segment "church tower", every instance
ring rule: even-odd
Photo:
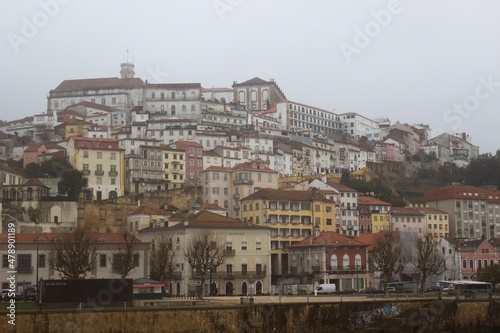
[[[124,62],[126,63],[121,63],[121,71],[120,69],[121,78],[134,78],[135,73],[134,68],[134,64],[129,62]]]

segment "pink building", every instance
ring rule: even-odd
[[[474,280],[477,278],[477,273],[483,268],[496,264],[500,264],[500,253],[497,253],[494,246],[485,239],[472,240],[454,239],[447,239],[455,248],[455,250],[460,254],[460,279],[467,280],[471,279]]]
[[[185,185],[188,186],[197,186],[201,184],[200,179],[203,168],[203,146],[197,142],[185,141],[178,141],[170,146],[176,149],[181,149],[185,151],[185,170],[186,168]]]

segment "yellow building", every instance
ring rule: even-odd
[[[360,234],[367,233],[376,233],[386,231],[388,231],[390,227],[390,215],[391,203],[385,202],[381,200],[371,197],[365,196],[358,196],[358,203]]]
[[[288,271],[287,267],[286,248],[295,243],[311,236],[315,228],[321,231],[336,231],[335,208],[335,203],[329,200],[317,190],[304,191],[272,189],[264,188],[246,197],[241,200],[242,212],[242,220],[248,224],[269,226],[271,230],[272,275],[279,276]]]
[[[167,183],[167,189],[173,189],[180,188],[184,187],[186,173],[185,168],[185,149],[178,149],[174,148],[169,145],[160,145],[164,150],[163,158],[164,172],[164,178]]]
[[[122,196],[124,192],[125,176],[125,169],[124,150],[119,147],[118,141],[111,139],[104,139],[81,137],[71,137],[68,142],[67,147],[67,155],[69,163],[76,169],[82,171],[84,175],[88,180],[88,188],[84,191],[87,199],[93,198],[99,201],[103,199],[114,198],[118,196]]]

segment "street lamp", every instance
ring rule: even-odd
[[[359,294],[359,267],[360,267],[359,263],[356,263],[356,283],[357,291]]]

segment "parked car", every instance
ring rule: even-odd
[[[29,287],[24,290],[24,292],[23,299],[26,301],[35,301],[37,296],[36,289],[32,287]]]
[[[387,292],[391,293],[395,293],[396,291],[395,287],[392,287],[388,286],[387,288]]]
[[[428,292],[438,292],[442,290],[443,289],[439,286],[432,286],[428,288],[425,290]]]
[[[352,288],[344,288],[344,289],[338,292],[338,294],[356,294],[356,290]]]
[[[360,292],[360,293],[369,294],[381,294],[385,292],[383,290],[371,287],[370,287],[365,289],[361,291]]]
[[[2,289],[1,294],[1,300],[4,301],[8,301],[12,298],[9,296],[10,290],[8,289]],[[14,300],[18,301],[22,300],[21,294],[19,292],[15,292]]]

